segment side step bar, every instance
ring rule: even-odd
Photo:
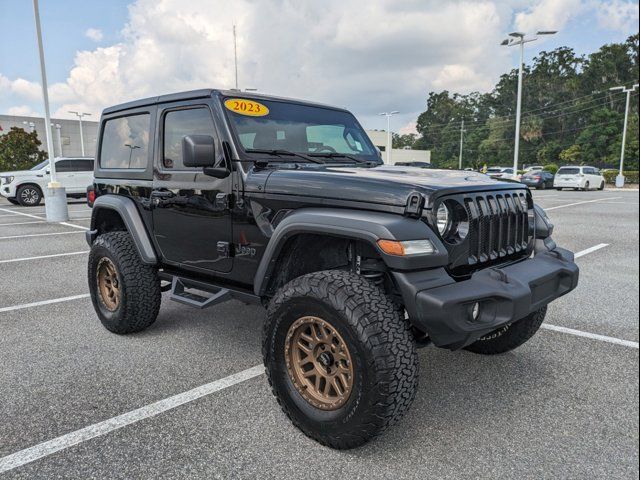
[[[216,305],[232,299],[236,299],[248,303],[261,304],[260,298],[251,293],[230,288],[223,287],[199,280],[182,277],[165,272],[160,272],[160,279],[171,282],[165,290],[170,290],[170,299],[177,302],[197,308],[202,309]],[[213,294],[210,296],[206,296],[186,291],[189,289],[194,289]]]

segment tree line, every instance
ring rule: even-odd
[[[639,35],[635,34],[622,43],[606,44],[590,55],[577,55],[570,47],[561,47],[551,51],[540,53],[524,70],[520,151],[520,165],[587,164],[599,167],[615,167],[619,164],[626,94],[608,90],[613,87],[638,83],[639,73],[638,55],[639,49]],[[461,126],[464,120],[462,157],[464,167],[479,168],[484,165],[507,166],[512,164],[513,158],[518,70],[514,69],[502,75],[493,90],[487,93],[476,92],[464,95],[447,91],[428,93],[426,109],[417,119],[417,134],[394,135],[394,148],[407,147],[431,150],[432,164],[445,168],[457,168],[460,149]],[[639,147],[638,91],[632,94],[625,158],[625,169],[638,170]]]

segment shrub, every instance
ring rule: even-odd
[[[639,183],[639,171],[624,171],[623,173],[626,178],[626,183],[637,184]],[[615,184],[615,180],[619,172],[615,170],[611,170],[603,173],[603,177],[604,176],[607,183]]]
[[[544,171],[550,172],[551,173],[555,175],[559,169],[559,166],[556,164],[551,163],[544,166]]]

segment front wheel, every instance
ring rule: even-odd
[[[33,206],[37,206],[41,203],[42,199],[42,193],[39,187],[32,185],[24,185],[17,188],[16,196],[18,203],[22,206],[28,207]]]
[[[89,256],[88,269],[88,280],[91,297],[95,310],[101,322],[106,329],[114,333],[123,334],[141,331],[149,326],[155,321],[158,314],[161,301],[160,279],[155,268],[142,262],[130,234],[121,230],[100,235],[92,245]]]
[[[270,303],[263,333],[263,357],[270,385],[284,412],[303,433],[322,444],[337,449],[347,449],[362,445],[399,420],[409,408],[415,396],[418,378],[418,358],[409,325],[400,311],[380,288],[358,275],[342,271],[325,271],[308,274],[295,279],[280,289]]]
[[[511,324],[505,325],[481,338],[464,349],[478,354],[491,355],[505,353],[514,349],[520,346],[526,342],[537,332],[544,320],[547,312],[546,306]]]
[[[605,188],[605,182],[602,182],[599,188],[598,189],[599,191],[603,191]]]

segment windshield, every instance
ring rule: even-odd
[[[223,103],[235,135],[244,151],[251,154],[253,150],[259,150],[263,154],[267,151],[285,151],[299,153],[311,156],[317,156],[327,161],[344,162],[346,157],[339,155],[346,155],[366,161],[380,161],[377,151],[353,115],[344,111],[293,103],[264,100],[257,101],[245,99],[227,98]],[[292,157],[287,161],[301,161]],[[327,159],[332,154],[339,154]]]
[[[578,168],[561,168],[557,173],[557,175],[575,175],[580,174],[580,169]]]
[[[39,170],[48,166],[49,162],[50,161],[46,160],[36,165],[30,169],[32,171]]]

